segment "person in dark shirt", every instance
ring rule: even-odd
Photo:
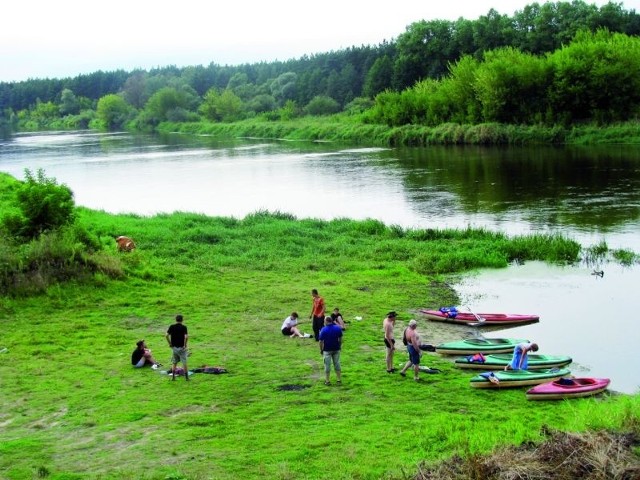
[[[154,359],[152,355],[151,350],[147,348],[144,340],[141,340],[136,343],[137,347],[132,353],[131,357],[131,361],[132,365],[136,368],[141,368],[145,366],[152,366],[152,368],[156,368],[161,365]]]
[[[331,364],[333,364],[338,384],[341,384],[341,373],[340,354],[343,332],[341,328],[335,324],[331,316],[325,317],[325,326],[320,330],[319,339],[320,351],[323,357],[325,372],[325,385],[330,385],[330,374]]]
[[[344,331],[346,328],[345,322],[341,313],[340,312],[338,307],[336,307],[331,314],[331,316],[333,319],[335,324],[337,325]]]
[[[183,323],[183,316],[179,314],[176,317],[176,322],[169,327],[166,334],[167,341],[172,350],[172,380],[175,380],[176,369],[178,362],[182,363],[186,380],[189,380],[187,361],[188,328]]]

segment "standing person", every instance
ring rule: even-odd
[[[409,362],[408,360],[400,372],[400,376],[406,376],[406,372],[412,365],[414,372],[414,380],[419,382],[419,374],[420,358],[422,353],[420,349],[420,339],[417,330],[417,322],[413,318],[409,323],[408,327],[403,334],[407,342],[407,349],[409,356]]]
[[[323,356],[325,375],[325,385],[330,385],[330,374],[331,362],[333,364],[337,380],[337,384],[341,384],[341,376],[340,353],[343,333],[341,328],[335,324],[331,316],[327,316],[324,322],[325,326],[321,330],[319,334],[320,347],[320,351]]]
[[[342,314],[340,312],[338,307],[335,307],[331,316],[333,319],[335,324],[339,326],[343,331],[347,328],[346,327]]]
[[[166,334],[166,338],[170,347],[172,348],[172,380],[175,380],[176,367],[178,362],[182,363],[184,369],[185,379],[189,380],[187,361],[187,358],[188,329],[183,323],[183,316],[179,314],[175,317],[176,322],[169,327]]]
[[[386,352],[385,356],[386,362],[386,369],[387,373],[392,373],[396,370],[393,366],[393,359],[395,348],[395,341],[394,336],[393,329],[395,325],[396,317],[396,312],[391,310],[387,315],[383,321],[384,341]]]
[[[301,333],[297,326],[298,324],[298,316],[297,312],[292,312],[292,314],[284,320],[281,329],[283,335],[287,335],[291,338],[296,337],[305,338],[309,338],[313,335],[305,334]]]
[[[516,370],[526,370],[528,366],[528,354],[530,351],[537,352],[539,348],[537,343],[520,343],[515,347],[512,359],[509,365],[505,366],[504,371],[511,369]]]
[[[311,292],[313,299],[312,309],[310,317],[308,317],[312,319],[312,326],[314,333],[314,337],[316,341],[319,341],[319,334],[324,325],[325,313],[325,305],[324,300],[318,293],[318,289],[313,289]]]
[[[141,368],[150,364],[154,369],[161,365],[153,358],[151,350],[147,348],[144,340],[141,340],[136,343],[136,349],[132,353],[131,357],[131,361],[132,365],[136,368]]]

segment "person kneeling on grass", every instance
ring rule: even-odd
[[[136,368],[141,368],[145,366],[152,366],[152,368],[156,368],[161,365],[153,358],[151,351],[147,347],[144,340],[141,340],[136,343],[137,347],[132,353],[131,357],[131,361],[132,365]]]
[[[301,333],[297,326],[298,324],[298,316],[297,312],[292,312],[292,314],[284,320],[281,329],[283,335],[287,335],[291,338],[295,337],[306,338],[311,338],[313,335],[305,334]]]
[[[330,372],[331,364],[333,364],[338,384],[341,384],[341,375],[340,354],[343,332],[341,328],[335,324],[332,317],[328,316],[325,319],[325,325],[321,330],[319,336],[319,343],[321,355],[323,355],[325,374],[325,385],[330,385]]]

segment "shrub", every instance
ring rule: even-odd
[[[64,184],[58,185],[55,178],[47,178],[43,170],[39,169],[35,175],[27,168],[25,174],[25,182],[18,190],[16,194],[19,212],[7,215],[3,220],[4,226],[11,235],[28,239],[36,238],[44,232],[51,231],[73,223],[75,219],[74,213],[75,207],[72,191]]]

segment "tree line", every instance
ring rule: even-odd
[[[363,112],[373,106],[375,113],[369,119],[381,119],[390,124],[413,121],[425,122],[493,119],[497,121],[567,121],[587,119],[592,111],[601,120],[620,118],[613,111],[627,108],[622,117],[631,115],[628,106],[620,104],[607,108],[598,105],[575,107],[567,114],[568,105],[582,98],[567,86],[564,92],[573,96],[563,99],[561,89],[548,94],[545,86],[550,74],[548,55],[554,56],[556,63],[578,51],[566,49],[579,32],[595,32],[601,29],[623,34],[622,39],[640,35],[640,16],[613,1],[601,7],[575,0],[570,2],[532,3],[510,17],[492,10],[475,20],[424,20],[413,23],[394,41],[305,56],[297,59],[232,66],[214,64],[184,67],[169,66],[150,70],[99,72],[62,79],[31,79],[26,81],[0,83],[0,124],[26,129],[95,127],[152,129],[161,121],[232,121],[259,116],[269,119],[289,119],[301,114],[319,115],[340,112]],[[502,75],[501,64],[509,75],[519,76],[519,90],[508,88],[510,79],[503,77],[508,99],[490,98],[494,86],[488,79]],[[407,105],[408,110],[398,107],[394,113],[382,105],[396,100],[406,103],[411,95],[432,99],[424,120],[415,105]],[[463,115],[446,100],[448,89],[454,90],[452,98],[465,103]],[[630,93],[630,89],[619,83],[612,85],[602,81],[609,93]],[[524,106],[514,93],[525,97],[528,104],[544,99],[545,111]],[[484,75],[484,80],[465,84],[458,81],[464,75]],[[542,75],[543,80],[531,79],[531,85],[524,84],[529,75]],[[602,102],[606,95],[598,99],[591,95],[589,102]],[[563,113],[551,113],[558,105],[563,105]],[[521,71],[506,68],[515,61]],[[560,77],[555,77],[556,88],[562,84]]]

